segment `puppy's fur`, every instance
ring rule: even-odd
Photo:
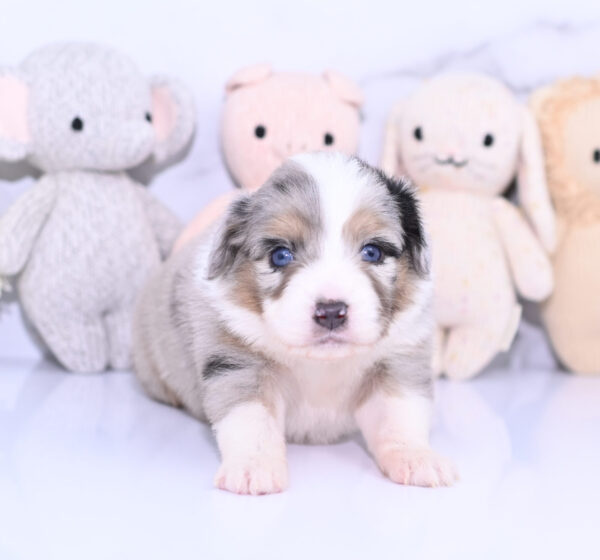
[[[456,477],[452,465],[429,449],[428,440],[432,379],[430,368],[432,329],[431,294],[427,249],[415,195],[406,183],[389,178],[359,160],[336,154],[307,154],[288,160],[257,193],[236,200],[220,226],[172,257],[152,279],[141,296],[134,328],[134,355],[137,373],[148,392],[155,398],[182,407],[213,426],[223,460],[215,481],[218,487],[240,493],[268,493],[282,490],[288,484],[284,441],[329,443],[360,428],[381,470],[395,482],[430,486],[451,484]],[[318,309],[329,302],[343,302],[346,312],[338,329],[318,324]],[[293,261],[277,269],[270,257],[279,246],[293,253]],[[382,262],[365,262],[362,249],[369,244],[381,248]]]

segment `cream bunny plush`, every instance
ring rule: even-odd
[[[455,379],[470,378],[482,370],[498,352],[509,348],[519,323],[521,311],[514,288],[526,299],[540,301],[548,297],[553,287],[552,269],[546,251],[551,252],[555,245],[555,225],[553,211],[547,191],[539,134],[534,118],[504,85],[487,76],[474,74],[447,74],[427,81],[414,94],[397,105],[387,124],[382,166],[387,173],[410,176],[419,189],[426,223],[432,243],[432,262],[435,286],[434,306],[437,325],[434,371]],[[501,196],[517,174],[520,199],[534,230],[515,206]]]
[[[530,101],[539,123],[546,160],[546,168],[550,193],[556,209],[558,229],[558,244],[553,259],[555,290],[542,307],[542,316],[555,350],[564,365],[578,374],[600,374],[600,108],[600,78],[588,79],[579,77],[560,81],[535,92]]]

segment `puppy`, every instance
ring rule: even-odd
[[[456,476],[453,466],[430,449],[428,442],[432,396],[431,350],[432,342],[432,285],[429,277],[427,249],[417,203],[411,187],[402,181],[395,180],[355,158],[334,154],[319,153],[296,156],[282,165],[259,191],[234,202],[220,225],[170,259],[151,280],[141,295],[134,327],[134,357],[137,374],[151,397],[181,407],[213,426],[222,460],[214,482],[219,488],[242,494],[263,494],[283,491],[288,481],[285,442],[329,443],[359,429],[382,472],[397,483],[427,486],[450,485]]]

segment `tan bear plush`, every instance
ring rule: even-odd
[[[574,372],[584,374],[600,374],[600,79],[573,78],[558,82],[535,92],[531,99],[531,104],[538,121],[545,153],[548,184],[557,215],[558,235],[558,246],[553,258],[555,285],[554,293],[543,305],[543,318],[555,350],[563,364]]]

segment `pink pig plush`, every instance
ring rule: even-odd
[[[351,80],[333,71],[326,71],[320,76],[297,73],[274,73],[269,65],[262,64],[245,68],[237,72],[226,84],[226,96],[221,125],[222,147],[227,166],[236,184],[244,190],[252,192],[259,188],[269,176],[286,158],[299,153],[324,150],[338,151],[354,155],[358,147],[360,120],[359,111],[363,101],[362,91]],[[200,212],[187,227],[176,243],[175,250],[200,233],[218,217],[240,192],[232,191],[216,199]]]

